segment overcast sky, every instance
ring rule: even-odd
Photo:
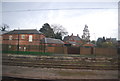
[[[55,24],[59,24],[63,26],[69,33],[70,36],[72,32],[75,35],[79,34],[80,38],[83,33],[83,30],[85,26],[85,24],[87,24],[90,32],[91,40],[97,39],[98,37],[102,37],[104,36],[108,38],[110,37],[113,38],[118,38],[118,2],[3,2],[2,5],[2,23],[8,24],[9,25],[11,30],[16,29],[37,29],[39,30],[42,26],[44,23]]]

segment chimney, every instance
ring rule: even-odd
[[[77,37],[79,37],[79,34],[77,34]]]
[[[73,32],[72,35],[70,36],[73,36]]]

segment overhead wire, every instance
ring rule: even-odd
[[[74,10],[87,9],[119,9],[117,8],[59,8],[61,9],[57,8],[55,9],[32,9],[20,10],[15,10],[11,11],[13,10],[9,11],[4,11],[3,9],[2,13],[11,12],[22,12],[31,11],[29,12],[34,11],[43,11],[56,10]]]

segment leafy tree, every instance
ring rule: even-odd
[[[55,39],[59,39],[62,40],[62,36],[60,32],[59,34],[58,31],[55,35]]]
[[[92,40],[91,43],[96,44],[96,41],[94,40]]]
[[[111,42],[103,42],[102,45],[102,47],[115,47],[115,45]]]
[[[54,31],[53,30],[48,23],[45,23],[42,27],[42,29],[41,27],[39,31],[43,33],[43,35],[44,33],[46,37],[53,38],[55,37]]]
[[[6,24],[2,24],[2,26],[0,28],[1,31],[5,31],[10,27]]]
[[[58,24],[52,24],[51,26],[53,29],[55,36],[56,39],[61,39],[61,41],[63,36],[68,34],[68,33],[64,27],[62,25]]]
[[[97,46],[100,47],[116,47],[116,44],[110,41],[106,41],[105,37],[101,38],[98,38],[97,42]]]

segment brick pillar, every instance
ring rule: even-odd
[[[63,47],[64,49],[64,54],[68,54],[67,51],[67,47]]]

